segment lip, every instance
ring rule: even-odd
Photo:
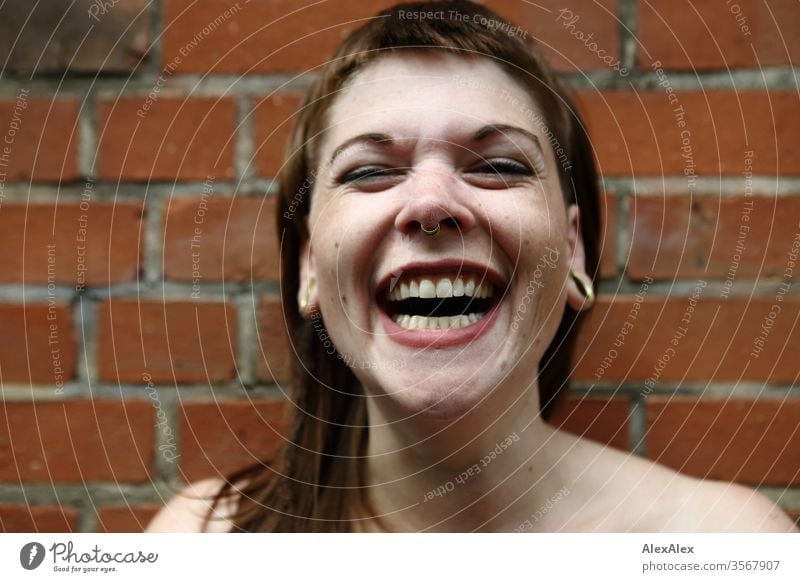
[[[503,277],[489,266],[462,260],[442,260],[434,262],[414,262],[399,267],[382,278],[376,288],[374,304],[385,332],[391,340],[405,346],[417,348],[443,348],[467,343],[475,340],[488,331],[497,319],[500,305],[504,300],[507,283]],[[429,330],[407,329],[397,324],[379,305],[377,299],[387,289],[393,277],[399,277],[398,273],[416,275],[451,273],[456,272],[477,273],[501,290],[500,300],[494,303],[479,321],[462,328]]]

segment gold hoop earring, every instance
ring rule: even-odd
[[[315,286],[315,279],[311,278],[306,288],[299,307],[301,312],[306,312],[308,308],[310,301],[311,292]]]
[[[591,281],[587,282],[583,276],[570,267],[570,275],[584,298],[585,303],[590,305],[594,303],[596,297],[593,288]]]

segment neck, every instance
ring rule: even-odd
[[[566,485],[559,471],[559,462],[565,454],[564,441],[556,430],[544,422],[539,415],[538,388],[535,383],[510,400],[499,387],[488,400],[457,419],[448,421],[403,417],[381,398],[369,409],[370,433],[367,472],[368,493],[374,509],[387,528],[397,531],[512,531],[538,510],[560,489]]]

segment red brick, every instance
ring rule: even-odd
[[[631,199],[630,215],[632,239],[628,267],[628,275],[636,280],[649,276],[661,279],[711,277],[729,280],[729,270],[734,273],[733,280],[782,276],[787,263],[787,255],[795,236],[799,231],[800,197],[721,197],[709,196],[640,196]]]
[[[3,142],[0,146],[0,182],[22,181],[67,182],[75,179],[78,174],[76,153],[78,141],[78,103],[72,100],[56,100],[50,101],[33,98],[20,93],[22,99],[0,101],[0,130]]]
[[[216,382],[233,379],[237,340],[234,308],[228,304],[181,301],[164,302],[153,300],[113,299],[102,304],[99,309],[98,334],[98,365],[101,380],[115,382],[147,382],[146,373],[153,383],[193,382]]]
[[[791,0],[772,0],[768,3],[758,0],[739,0],[723,4],[714,0],[694,0],[689,10],[685,5],[669,0],[639,0],[638,5],[638,25],[637,36],[641,45],[638,50],[639,65],[647,69],[653,61],[660,60],[665,68],[687,70],[721,69],[789,64],[800,60],[800,4]]]
[[[72,315],[69,307],[61,301],[57,301],[50,305],[46,303],[0,303],[0,321],[4,322],[0,328],[0,372],[3,383],[19,382],[23,383],[46,384],[55,389],[74,377],[76,350]]]
[[[139,203],[91,203],[82,208],[78,202],[56,205],[6,203],[0,209],[0,246],[6,250],[6,264],[0,275],[0,283],[32,283],[36,284],[59,283],[95,285],[136,281],[139,270],[142,208]],[[48,245],[53,245],[52,254],[48,254]],[[48,267],[53,272],[48,280]]]
[[[13,505],[0,505],[0,532],[7,533],[23,533],[28,532],[51,533],[74,532],[77,527],[77,509],[69,507],[61,507],[53,505],[41,506]]]
[[[8,36],[8,42],[0,43],[0,62],[6,63],[5,72],[28,73],[55,73],[67,70],[75,72],[131,72],[146,52],[148,44],[147,26],[150,15],[147,0],[115,0],[112,7],[103,14],[100,9],[104,2],[59,3],[10,3],[3,7],[3,37]]]
[[[738,175],[745,171],[745,151],[753,150],[752,173],[776,176],[780,174],[800,175],[800,150],[794,146],[795,137],[800,131],[800,101],[795,93],[786,91],[739,91],[676,92],[678,103],[670,104],[668,94],[659,90],[646,92],[616,91],[597,93],[582,92],[577,97],[580,110],[585,115],[596,154],[600,173],[607,175],[683,175],[685,171],[701,175],[731,174]],[[688,131],[691,160],[683,159],[681,132]],[[683,106],[685,127],[680,128],[673,109]]]
[[[97,515],[97,531],[107,533],[141,533],[159,510],[161,506],[155,505],[141,505],[139,506],[108,506],[99,508]]]
[[[619,24],[616,16],[617,0],[543,0],[535,2],[524,2],[517,0],[486,0],[486,5],[522,29],[518,32],[514,30],[511,34],[537,43],[551,64],[560,71],[571,72],[582,70],[611,70],[614,64],[610,66],[597,55],[600,50],[603,58],[613,57],[615,64],[619,58]]]
[[[291,93],[283,93],[266,97],[254,106],[254,116],[256,148],[255,155],[255,166],[258,176],[275,177],[283,164],[285,151],[290,131],[294,122],[293,116],[301,105],[301,95]]]
[[[33,482],[48,482],[120,481],[139,482],[149,481],[153,454],[154,434],[153,407],[147,402],[131,402],[78,400],[66,402],[46,402],[34,404],[26,402],[6,402],[0,421],[0,481],[16,483]]]
[[[627,399],[621,398],[611,398],[589,397],[583,398],[571,397],[556,409],[550,423],[568,432],[615,447],[622,450],[628,450],[628,422],[629,408]]]
[[[275,298],[262,298],[259,304],[259,344],[257,354],[257,377],[268,382],[282,383],[290,381],[293,359],[293,353],[286,329],[286,325],[281,305],[280,300]]]
[[[270,197],[240,197],[170,199],[164,223],[163,267],[165,277],[172,280],[192,282],[199,272],[199,282],[211,281],[241,282],[271,280],[277,280],[279,274],[278,241],[275,229],[275,199]]]
[[[223,2],[196,2],[188,0],[165,0],[163,13],[164,31],[162,65],[166,66],[178,58],[177,70],[182,73],[252,73],[302,71],[319,65],[325,61],[346,34],[364,23],[381,9],[395,4],[395,0],[364,0],[360,2],[345,0],[331,0],[321,3],[306,2],[304,7],[295,0],[241,3],[241,8],[225,14],[232,6]]]
[[[284,436],[287,429],[287,403],[282,400],[251,400],[245,401],[184,402],[179,415],[179,435],[181,446],[179,462],[183,476],[188,482],[207,477],[226,475],[239,468],[271,458],[284,441]]]
[[[225,98],[170,98],[160,96],[151,103],[147,97],[124,97],[115,102],[103,101],[98,104],[98,124],[99,174],[101,178],[111,180],[191,180],[224,179],[234,177],[233,152],[235,117],[233,100]]]
[[[723,401],[652,397],[647,399],[646,408],[647,425],[646,442],[647,457],[696,477],[736,481],[753,485],[787,485],[800,483],[800,401],[755,401],[732,399]]]
[[[590,310],[577,338],[574,355],[575,365],[574,378],[587,381],[614,381],[641,382],[644,394],[658,388],[658,382],[693,381],[728,381],[749,380],[761,382],[796,383],[798,370],[796,351],[790,348],[800,343],[800,326],[796,323],[800,314],[800,298],[787,296],[781,303],[769,299],[718,299],[706,288],[701,294],[687,328],[681,321],[689,305],[689,298],[646,296],[637,315],[633,310],[634,296],[618,296],[612,301],[604,297]],[[780,303],[781,309],[764,341],[759,335],[773,303]],[[614,343],[627,321],[633,326],[623,338],[621,346]],[[670,344],[680,326],[687,329],[686,337],[678,339],[677,347]],[[610,366],[603,370],[605,358],[612,360]],[[762,347],[753,343],[756,338],[765,342]],[[666,365],[658,364],[658,360],[666,355]],[[758,347],[762,349],[754,357],[750,354]],[[648,378],[657,383],[649,387]],[[674,354],[666,352],[671,348],[675,350]],[[634,319],[627,319],[632,312]]]
[[[617,272],[616,261],[616,230],[617,200],[613,195],[607,194],[602,195],[601,216],[601,226],[602,230],[601,234],[600,243],[602,246],[600,250],[600,274],[601,278],[611,278],[615,276]]]

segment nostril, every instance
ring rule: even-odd
[[[427,229],[431,230],[436,228],[438,226],[441,228],[452,228],[458,230],[460,227],[458,220],[452,217],[448,217],[438,221],[432,219],[428,225],[422,221],[413,221],[413,230],[423,230]]]
[[[457,220],[453,217],[448,217],[440,222],[443,228],[450,228],[459,229],[459,224]]]

